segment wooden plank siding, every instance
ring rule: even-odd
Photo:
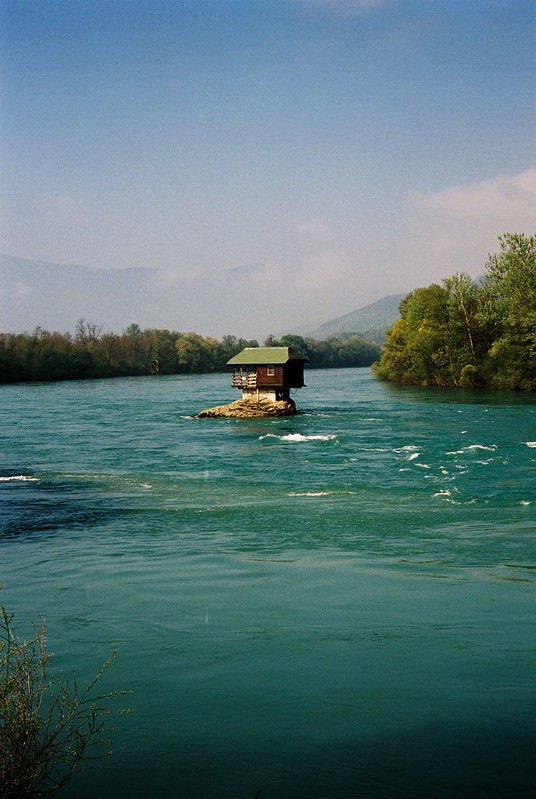
[[[274,374],[268,375],[269,365],[257,365],[257,385],[260,387],[284,386],[283,371],[283,365],[272,366]]]
[[[284,365],[272,365],[273,375],[269,374],[270,365],[257,365],[257,387],[276,387],[299,388],[304,386],[303,371],[303,363],[298,361],[291,361]]]

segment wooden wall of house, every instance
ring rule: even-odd
[[[257,382],[258,386],[284,386],[284,370],[282,365],[274,365],[274,375],[268,375],[268,365],[257,365]]]
[[[304,370],[303,363],[299,361],[290,361],[284,365],[274,365],[274,375],[268,375],[268,365],[257,365],[257,386],[284,386],[290,388],[296,388],[303,387],[304,383]]]

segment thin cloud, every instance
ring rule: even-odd
[[[448,187],[436,192],[414,193],[408,196],[405,230],[401,243],[401,261],[406,275],[412,278],[414,286],[436,282],[458,271],[465,271],[476,277],[483,272],[487,254],[498,250],[497,237],[506,232],[517,232],[532,235],[536,226],[536,169],[531,168],[515,175],[501,175],[489,180]]]
[[[536,167],[512,176],[502,175],[492,180],[474,183],[467,186],[459,185],[431,193],[413,194],[410,200],[418,211],[432,217],[443,215],[459,220],[488,221],[492,224],[509,227],[523,225],[535,226],[536,220]]]

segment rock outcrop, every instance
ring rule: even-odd
[[[293,415],[297,412],[295,403],[291,400],[272,401],[266,398],[261,398],[257,399],[241,399],[226,405],[218,406],[204,410],[197,414],[197,418],[252,418],[286,416]]]

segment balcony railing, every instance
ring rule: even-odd
[[[235,373],[232,377],[232,387],[254,389],[257,387],[257,377],[255,373]]]

